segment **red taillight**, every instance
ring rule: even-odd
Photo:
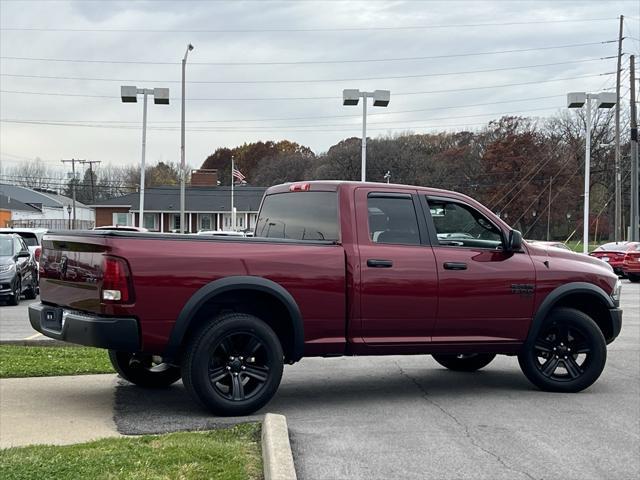
[[[304,191],[309,191],[311,185],[308,183],[302,183],[300,184],[295,184],[291,185],[289,189],[291,192]]]
[[[41,248],[39,247],[37,247],[34,253],[34,257],[36,262],[38,262],[40,261],[41,253]]]
[[[116,257],[105,256],[103,263],[103,276],[101,294],[101,301],[108,303],[130,303],[133,299],[131,284],[131,277],[128,265],[124,259]]]

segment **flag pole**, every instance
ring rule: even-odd
[[[235,219],[234,196],[234,172],[235,168],[234,163],[234,158],[232,154],[231,161],[232,165],[231,174],[231,215],[232,225],[231,230],[235,232],[235,223],[236,225]]]

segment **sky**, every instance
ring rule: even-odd
[[[120,85],[135,85],[140,88],[169,87],[170,105],[148,104],[147,163],[180,160],[180,124],[181,60],[189,43],[195,47],[188,57],[186,75],[186,162],[195,168],[218,147],[233,147],[248,142],[286,139],[303,144],[320,154],[342,139],[362,136],[362,108],[342,105],[342,89],[391,90],[388,108],[368,106],[368,136],[476,129],[505,114],[546,118],[566,108],[566,92],[611,89],[615,84],[618,16],[624,14],[623,94],[628,98],[628,53],[638,54],[640,43],[640,1],[451,1],[181,0],[0,0],[0,161],[5,169],[39,158],[55,168],[63,168],[60,159],[78,158],[120,165],[140,163],[142,103],[121,103]]]

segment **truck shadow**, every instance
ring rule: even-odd
[[[123,434],[146,434],[185,430],[200,430],[211,429],[260,419],[265,412],[281,413],[291,418],[301,416],[319,418],[352,412],[359,415],[364,411],[371,410],[373,414],[392,414],[406,407],[415,408],[424,402],[446,405],[454,397],[456,401],[492,404],[498,398],[512,397],[517,400],[526,390],[532,394],[542,393],[533,388],[518,370],[488,370],[472,373],[458,373],[439,368],[433,369],[413,369],[409,371],[398,368],[382,371],[347,368],[341,372],[335,370],[319,372],[296,365],[285,369],[282,383],[277,394],[266,407],[252,415],[244,417],[216,417],[204,409],[190,397],[180,382],[169,388],[160,390],[142,389],[123,380],[118,381],[115,397],[114,419],[119,432]]]

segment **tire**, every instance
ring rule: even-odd
[[[21,296],[21,282],[20,278],[17,278],[16,281],[15,287],[12,293],[8,298],[8,304],[14,306],[15,306],[19,305]]]
[[[540,389],[546,391],[572,393],[581,391],[592,385],[599,377],[605,366],[607,354],[605,338],[596,323],[587,315],[577,310],[569,308],[559,308],[552,311],[542,326],[537,336],[533,341],[527,342],[518,356],[520,367],[527,378]]]
[[[629,281],[633,283],[637,283],[640,282],[640,274],[635,274],[629,273],[628,276]]]
[[[216,415],[225,416],[238,416],[251,414],[268,403],[276,392],[280,383],[283,371],[283,351],[278,337],[268,325],[255,316],[241,313],[230,313],[221,315],[195,333],[187,345],[182,362],[182,372],[183,382],[187,390],[197,401]]]
[[[135,354],[124,352],[117,352],[109,349],[109,358],[114,368],[122,378],[136,385],[146,388],[162,388],[167,387],[179,380],[181,376],[180,368],[164,363],[154,362],[154,357],[149,355]]]
[[[441,365],[453,371],[472,372],[480,369],[488,365],[496,356],[496,354],[479,353],[481,354],[464,354],[452,355],[438,354],[432,355],[435,361]]]
[[[36,299],[37,297],[37,288],[34,282],[33,281],[29,288],[25,291],[25,299],[30,300]]]

